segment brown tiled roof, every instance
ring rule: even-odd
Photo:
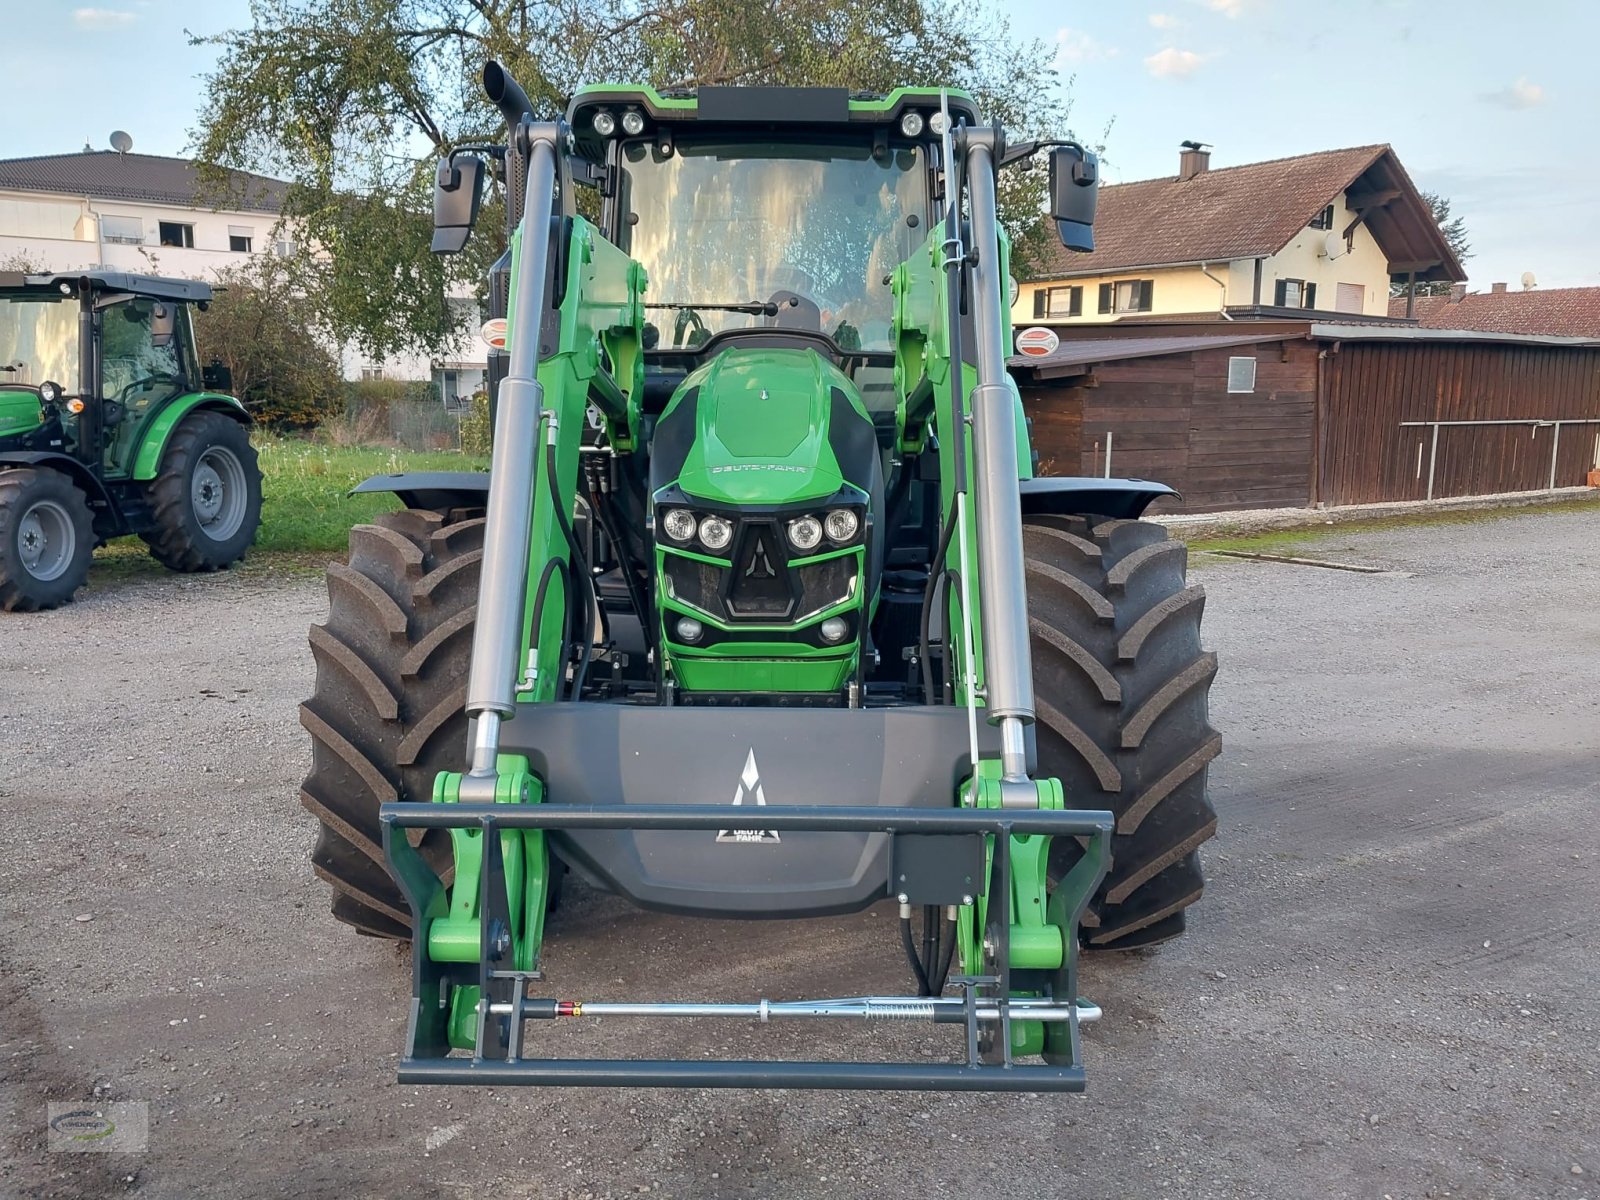
[[[1327,205],[1360,181],[1362,192],[1399,191],[1393,202],[1370,213],[1366,222],[1396,270],[1420,263],[1436,264],[1419,269],[1418,278],[1465,278],[1412,183],[1388,145],[1373,145],[1316,153],[1205,171],[1185,181],[1173,176],[1101,188],[1095,229],[1096,251],[1080,255],[1055,246],[1051,261],[1033,277],[1041,279],[1272,256],[1282,249]]]
[[[121,200],[240,211],[279,212],[288,187],[283,181],[244,172],[230,172],[227,189],[222,195],[201,187],[194,164],[186,159],[103,150],[80,153],[0,160],[0,190],[58,193],[100,199]]]
[[[1449,296],[1417,296],[1413,315],[1424,328],[1600,338],[1600,287],[1473,293],[1456,302]],[[1405,317],[1406,302],[1404,296],[1390,300],[1390,316]]]

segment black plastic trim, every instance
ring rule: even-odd
[[[1045,478],[1020,481],[1022,515],[1096,515],[1119,519],[1139,519],[1147,507],[1156,500],[1165,497],[1181,498],[1181,494],[1163,484],[1137,479],[1079,477]]]

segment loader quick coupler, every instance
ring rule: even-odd
[[[414,995],[401,1081],[417,1083],[1074,1091],[1084,1088],[1078,1026],[1099,1017],[1099,1008],[1077,997],[1075,937],[1078,918],[1104,873],[1112,820],[1109,812],[1066,810],[1055,781],[1039,781],[1035,809],[1001,807],[999,763],[982,762],[973,805],[953,808],[887,808],[862,805],[543,804],[541,783],[508,755],[499,763],[500,803],[452,800],[460,777],[441,776],[436,804],[389,803],[380,810],[385,849],[414,915]],[[528,994],[542,975],[543,902],[548,880],[547,833],[600,830],[715,833],[728,830],[763,830],[790,837],[834,832],[890,835],[888,890],[904,906],[923,904],[957,912],[961,971],[941,984],[941,994],[744,1002],[625,1002],[561,1000]],[[524,1054],[524,1026],[527,1021],[582,1018],[907,1021],[962,1025],[966,1037],[959,1058],[943,1063],[720,1060],[551,1059]],[[456,853],[456,876],[448,888],[412,845],[407,830],[449,829]],[[1078,839],[1085,851],[1066,879],[1047,893],[1044,860],[1053,837]],[[1038,1054],[1042,1065],[1017,1061]]]

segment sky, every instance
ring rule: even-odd
[[[1213,168],[1354,145],[1390,142],[1418,187],[1444,194],[1466,220],[1474,254],[1466,265],[1475,291],[1532,273],[1541,288],[1600,284],[1600,150],[1593,127],[1600,116],[1600,73],[1593,56],[1600,39],[1598,0],[1194,0],[994,0],[1017,34],[1038,38],[1054,49],[1078,136],[1098,142],[1106,128],[1107,181],[1128,181],[1175,173],[1179,141],[1193,139],[1213,145]],[[186,30],[205,35],[248,22],[248,0],[0,0],[6,35],[6,67],[0,74],[0,158],[76,151],[86,144],[105,148],[113,128],[131,133],[136,151],[180,155],[188,146],[212,50],[190,45]]]

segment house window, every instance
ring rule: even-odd
[[[1231,394],[1250,394],[1255,391],[1257,359],[1253,357],[1230,357],[1228,361],[1227,392]]]
[[[112,214],[102,214],[100,220],[102,241],[110,244],[143,245],[144,231],[142,219],[138,217]]]
[[[1153,307],[1153,280],[1126,280],[1099,285],[1098,310],[1101,314],[1151,312]]]
[[[1291,308],[1312,309],[1316,308],[1316,283],[1296,279],[1281,279],[1276,282],[1275,288],[1274,305],[1281,308]]]
[[[382,380],[384,377],[384,368],[380,365],[375,366],[365,366],[361,368],[361,377],[362,381],[371,381]]]
[[[1362,314],[1365,308],[1365,285],[1340,282],[1336,287],[1336,299],[1335,310],[1343,313]]]
[[[190,224],[163,221],[159,223],[159,244],[164,247],[185,248],[194,248],[193,232],[194,226]]]
[[[290,240],[286,239],[279,239],[274,244],[273,251],[275,255],[281,258],[293,257],[295,250],[294,243]]]
[[[231,252],[240,253],[250,253],[253,246],[253,228],[246,227],[229,226],[229,248]]]
[[[1334,214],[1334,206],[1330,204],[1308,224],[1310,229],[1327,230],[1333,228]]]
[[[1033,314],[1035,318],[1059,317],[1058,318],[1081,316],[1082,312],[1082,300],[1083,288],[1079,286],[1058,286],[1060,287],[1040,288],[1034,292],[1034,307]]]

